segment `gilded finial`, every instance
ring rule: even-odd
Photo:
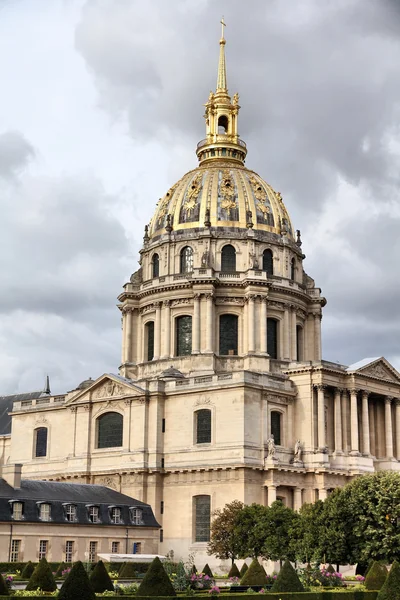
[[[224,36],[224,28],[226,25],[223,16],[221,20],[222,32],[220,42],[220,50],[218,71],[217,84],[217,91],[227,91],[226,65],[225,64],[225,54],[224,47],[226,42]]]

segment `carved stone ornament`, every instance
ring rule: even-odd
[[[38,417],[35,422],[35,425],[48,424],[48,422],[46,418],[44,417]]]
[[[197,203],[197,199],[200,193],[202,187],[202,183],[203,173],[197,173],[193,179],[185,195],[185,199],[182,207],[190,219],[192,211],[196,208]]]
[[[283,405],[287,405],[292,403],[293,402],[293,398],[266,392],[264,395],[264,399],[271,403]]]
[[[382,379],[398,382],[398,379],[382,364],[377,364],[366,368],[359,371],[363,374],[368,375]]]
[[[114,478],[108,477],[100,477],[96,482],[98,485],[102,485],[110,488],[114,490],[118,491],[118,488],[117,483]]]
[[[243,306],[246,300],[242,297],[218,297],[220,298],[216,298],[215,304],[217,305],[232,304]]]
[[[191,304],[192,302],[192,300],[188,298],[180,298],[182,299],[177,299],[172,301],[171,304],[172,307],[176,307],[177,306]]]
[[[210,405],[212,404],[210,396],[200,395],[196,400],[194,404],[195,406],[202,405]]]
[[[94,390],[92,394],[92,398],[105,398],[122,395],[125,393],[125,389],[123,385],[119,384],[112,380],[108,380],[108,381]]]
[[[221,198],[221,208],[225,210],[236,208],[235,193],[235,189],[234,182],[231,175],[230,171],[228,169],[224,169],[222,173],[222,178],[220,186],[219,191]]]

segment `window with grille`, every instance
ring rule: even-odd
[[[180,255],[180,272],[181,274],[190,273],[193,271],[193,251],[191,247],[187,246],[181,250]]]
[[[98,545],[97,541],[90,541],[89,544],[89,553],[88,558],[89,562],[96,562],[97,556],[97,545]]]
[[[99,515],[99,507],[97,506],[90,506],[89,509],[89,518],[90,522],[94,523],[98,523],[100,522]]]
[[[77,513],[76,506],[72,504],[69,504],[65,506],[65,517],[68,522],[76,522],[77,518]]]
[[[197,410],[195,414],[196,422],[196,444],[207,443],[211,443],[211,410],[205,409]]]
[[[194,497],[194,505],[195,537],[195,542],[208,542],[210,539],[210,519],[211,515],[210,506],[210,495],[200,495]]]
[[[231,245],[226,245],[222,248],[221,257],[221,272],[236,272],[236,253],[235,248]]]
[[[149,321],[151,322],[146,323],[145,327],[146,329],[147,351],[147,361],[149,361],[153,360],[154,356],[154,321]]]
[[[130,515],[131,523],[135,525],[140,525],[142,522],[142,509],[137,508],[133,507],[130,507]]]
[[[47,453],[47,441],[48,431],[46,427],[40,427],[35,430],[35,457],[45,457]]]
[[[111,516],[110,514],[111,519],[111,523],[115,524],[119,524],[122,522],[121,515],[121,508],[117,507],[112,507],[111,510]]]
[[[109,412],[100,416],[97,420],[98,425],[97,432],[97,447],[100,448],[121,447],[123,440],[123,417],[121,414],[114,412]]]
[[[15,540],[13,539],[11,543],[11,551],[10,558],[11,562],[20,562],[20,556],[21,540]]]
[[[271,414],[271,433],[274,437],[274,441],[276,445],[281,445],[281,417],[282,417],[281,413],[276,411],[272,411]]]
[[[140,554],[141,552],[141,542],[134,542],[133,545],[133,554]]]
[[[176,356],[190,355],[192,351],[192,316],[181,316],[176,319]]]
[[[42,559],[47,557],[48,547],[48,541],[46,540],[40,540],[39,543],[39,557],[38,555],[39,561]]]
[[[65,562],[67,563],[71,563],[73,562],[74,542],[75,541],[66,541],[65,552]]]
[[[46,503],[42,503],[39,510],[40,512],[40,519],[43,521],[50,521],[51,519],[51,508],[50,504]]]
[[[159,275],[159,256],[158,254],[154,254],[152,260],[152,274],[153,278],[158,277]]]
[[[263,271],[267,272],[268,275],[273,275],[273,255],[271,250],[270,249],[266,249],[263,253]]]
[[[219,327],[219,355],[238,355],[238,317],[235,315],[226,314],[220,316]]]
[[[267,351],[270,357],[274,359],[278,359],[278,324],[277,320],[271,318],[267,318]]]
[[[113,553],[118,554],[119,552],[120,546],[120,542],[116,541],[113,541],[111,545],[111,553]]]
[[[21,502],[13,502],[12,505],[12,518],[15,520],[22,520],[23,518],[23,503]]]

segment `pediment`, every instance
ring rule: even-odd
[[[100,399],[112,400],[125,397],[141,397],[145,395],[146,391],[138,385],[127,379],[122,377],[110,374],[104,374],[92,383],[93,384],[81,391],[73,397],[70,404],[89,402]]]
[[[399,384],[400,382],[400,375],[398,372],[385,358],[382,357],[377,359],[373,359],[365,364],[360,364],[358,367],[357,363],[351,367],[346,370],[353,373],[357,373],[368,376]]]

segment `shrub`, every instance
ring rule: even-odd
[[[170,580],[159,558],[157,556],[152,562],[139,587],[137,594],[137,596],[176,596],[176,593]]]
[[[232,565],[228,574],[228,578],[235,577],[241,578],[240,577],[240,572],[236,564],[234,563],[232,563]]]
[[[368,572],[365,581],[365,586],[367,590],[380,590],[385,582],[387,575],[387,571],[386,567],[377,561],[374,562]]]
[[[275,581],[272,587],[271,592],[304,592],[304,588],[295,570],[291,564],[289,560],[286,560]]]
[[[267,577],[264,568],[260,564],[257,559],[254,559],[245,573],[240,582],[241,586],[245,585],[246,586],[259,585],[264,586],[267,582]]]
[[[89,581],[89,579],[85,569],[81,561],[77,561],[73,566],[70,572],[63,583],[58,595],[57,600],[96,600],[96,596]]]
[[[21,578],[24,579],[30,579],[30,578],[32,574],[35,569],[35,565],[30,561],[28,561],[24,567],[21,573]]]
[[[212,578],[214,577],[212,572],[208,564],[209,563],[206,563],[202,571],[202,572],[204,575],[208,575],[211,579]]]
[[[248,566],[246,562],[244,562],[240,570],[240,578],[242,578],[248,569]]]
[[[377,596],[377,600],[398,600],[400,597],[400,567],[399,563],[395,560],[383,585]]]
[[[191,568],[191,573],[196,574],[197,572],[197,568],[195,564],[193,564]]]
[[[46,559],[42,558],[36,567],[31,576],[26,587],[26,591],[31,591],[41,589],[42,591],[49,592],[55,591],[57,588],[56,582],[51,569]]]
[[[102,593],[107,590],[108,591],[114,591],[114,587],[111,580],[109,575],[105,567],[103,561],[99,560],[90,574],[89,579],[91,585],[93,589],[96,593]]]
[[[136,571],[135,564],[131,562],[125,562],[119,573],[119,578],[126,579],[131,579],[136,577]]]
[[[6,596],[9,595],[9,588],[4,579],[1,573],[0,574],[0,595]]]
[[[326,572],[333,574],[331,573],[336,573],[336,571],[334,567],[331,565],[333,564],[329,564],[327,568],[326,567]]]
[[[57,578],[61,578],[62,576],[63,570],[64,572],[67,568],[67,565],[63,562],[61,562],[55,572],[55,577]]]

